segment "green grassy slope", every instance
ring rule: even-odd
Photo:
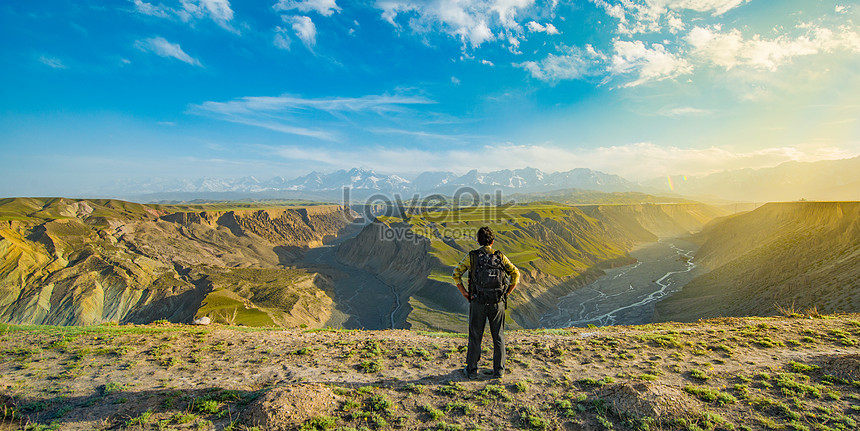
[[[534,203],[503,208],[473,207],[411,214],[405,217],[381,217],[357,237],[344,243],[338,251],[341,260],[375,272],[390,285],[401,290],[401,299],[409,298],[410,308],[404,308],[404,318],[417,327],[432,327],[434,321],[437,329],[457,330],[465,312],[464,303],[452,285],[451,270],[469,250],[476,248],[475,235],[480,226],[490,226],[496,234],[495,248],[502,250],[521,271],[523,281],[508,302],[514,326],[536,327],[541,313],[555,305],[556,299],[601,275],[600,269],[634,262],[626,252],[638,243],[652,241],[661,236],[687,234],[694,228],[699,230],[706,221],[725,212],[699,204],[566,206],[558,204]],[[447,312],[460,316],[443,316]]]
[[[698,203],[688,199],[677,197],[660,196],[637,192],[602,192],[572,188],[543,192],[521,193],[511,194],[505,198],[522,203],[537,203],[541,201],[557,203],[568,205],[581,205],[585,204],[594,205],[632,205],[650,203],[654,204],[673,203]]]
[[[657,318],[664,320],[692,320],[702,317],[756,315],[771,315],[777,312],[775,305],[800,309],[815,307],[824,312],[851,311],[860,310],[860,202],[795,202],[767,204],[753,211],[733,216],[715,222],[693,238],[703,244],[696,256],[696,262],[712,271],[688,283],[683,290],[658,303]]]

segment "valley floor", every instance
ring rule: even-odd
[[[0,399],[3,403],[0,429],[63,430],[120,429],[270,430],[285,429],[423,429],[462,430],[555,429],[571,430],[636,429],[752,429],[838,430],[857,429],[860,410],[860,314],[816,317],[742,318],[716,319],[689,324],[667,323],[645,325],[508,332],[508,374],[501,380],[484,377],[469,381],[461,374],[466,340],[458,334],[405,331],[263,330],[175,325],[72,327],[27,327],[0,325]],[[490,352],[484,354],[484,367],[489,367]]]

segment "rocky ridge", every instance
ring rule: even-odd
[[[322,326],[332,305],[331,299],[322,293],[329,283],[324,276],[289,267],[305,248],[320,244],[349,225],[349,220],[339,206],[195,212],[179,211],[167,206],[149,206],[113,200],[27,199],[0,199],[0,320],[12,323],[76,325],[96,324],[109,321],[143,323],[161,319],[178,322],[190,322],[205,306],[212,312],[233,312],[233,323],[241,322],[247,313],[267,315],[269,321],[296,322],[295,318],[285,317],[295,314],[302,325]],[[293,301],[278,305],[270,301],[268,307],[260,307],[237,287],[243,279],[257,277],[260,270],[274,271],[284,282],[276,286],[312,301]],[[231,273],[230,281],[213,281],[224,272]],[[214,294],[227,295],[226,291],[232,292],[232,298],[208,298]],[[212,303],[219,302],[224,306],[212,308]]]
[[[789,309],[803,310],[813,308],[821,312],[851,312],[860,309],[860,217],[860,202],[789,202],[785,203],[769,203],[753,211],[716,220],[691,239],[703,244],[696,255],[696,262],[710,271],[687,284],[682,290],[658,303],[655,315],[658,319],[690,321],[705,317],[754,315],[770,315],[777,312],[776,305]]]
[[[412,214],[406,217],[383,217],[368,226],[357,236],[345,242],[338,250],[338,257],[346,263],[372,271],[399,293],[402,302],[408,299],[409,305],[400,311],[404,322],[419,328],[462,330],[467,309],[458,292],[451,284],[450,272],[466,252],[476,247],[473,233],[481,226],[488,224],[496,231],[496,248],[502,250],[521,271],[522,282],[509,301],[511,325],[528,328],[538,327],[540,316],[555,305],[555,300],[574,289],[581,287],[602,274],[602,268],[634,262],[626,252],[638,243],[655,241],[660,237],[687,234],[726,212],[701,204],[649,205],[605,205],[574,207],[551,205],[528,205],[511,207],[500,220],[488,220],[485,215],[466,210],[440,218],[437,214]],[[453,232],[460,236],[447,236]]]

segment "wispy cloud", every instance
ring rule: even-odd
[[[179,44],[175,44],[168,41],[162,37],[155,37],[136,41],[135,43],[135,47],[143,51],[151,52],[162,57],[169,58],[173,58],[195,66],[202,67],[200,61],[192,57],[183,51]]]
[[[428,33],[432,31],[440,31],[458,39],[466,47],[476,48],[487,42],[499,41],[507,45],[513,52],[517,49],[520,39],[524,37],[522,24],[527,21],[532,21],[531,17],[542,13],[551,14],[557,2],[552,2],[540,7],[536,6],[534,0],[476,0],[452,2],[447,1],[391,0],[379,0],[375,6],[382,11],[381,17],[399,29],[405,24],[415,33]],[[555,28],[551,23],[545,26],[539,24],[547,33]]]
[[[209,101],[188,107],[191,113],[208,116],[226,121],[263,128],[289,134],[333,141],[338,140],[338,136],[327,126],[351,124],[350,115],[370,113],[379,116],[387,114],[404,112],[407,106],[436,103],[423,97],[400,96],[366,96],[354,98],[323,98],[311,99],[284,95],[275,97],[246,97],[226,102]],[[313,116],[320,127],[312,128],[300,126],[308,116]],[[319,113],[329,114],[331,121],[319,118]]]
[[[653,44],[649,48],[641,41],[627,41],[615,40],[614,45],[615,53],[612,57],[609,72],[619,75],[634,74],[638,76],[635,80],[626,83],[621,86],[628,87],[636,86],[651,81],[659,81],[672,78],[692,72],[692,66],[684,59],[670,52],[661,44]]]
[[[287,17],[283,17],[284,21],[290,23],[292,28],[296,35],[308,48],[312,48],[316,42],[316,27],[310,17],[306,16],[297,16]]]
[[[526,70],[536,79],[551,82],[584,79],[592,77],[602,77],[602,82],[606,83],[613,79],[626,80],[619,86],[626,87],[633,87],[652,81],[660,81],[674,78],[692,72],[692,65],[683,58],[670,52],[661,44],[656,43],[648,46],[643,41],[625,41],[616,39],[613,43],[614,54],[610,56],[596,50],[589,44],[584,48],[560,46],[560,55],[551,54],[539,61],[529,61],[513,64]]]
[[[469,140],[477,138],[487,138],[474,135],[453,135],[429,132],[417,130],[408,130],[393,128],[370,128],[366,131],[377,134],[385,134],[402,135],[435,140],[460,141]]]
[[[174,10],[161,4],[157,5],[140,0],[133,0],[135,6],[135,10],[139,13],[146,15],[151,16],[162,18],[168,18],[176,13]]]
[[[56,69],[67,69],[68,67],[58,58],[49,56],[41,55],[38,59],[39,62],[49,67]]]
[[[707,115],[712,113],[712,111],[708,110],[686,106],[684,107],[664,108],[657,111],[656,115],[669,117],[688,116],[696,116]]]
[[[605,55],[595,50],[590,44],[584,48],[560,46],[560,55],[551,54],[539,61],[528,61],[520,63],[514,63],[514,66],[522,68],[529,72],[531,76],[537,79],[550,82],[557,82],[563,80],[576,80],[603,73],[603,63],[608,59]]]
[[[201,19],[208,18],[213,20],[217,24],[223,28],[235,33],[239,32],[230,24],[234,17],[234,12],[230,4],[229,0],[182,0],[180,8],[172,8],[159,3],[158,5],[141,0],[133,0],[135,7],[135,11],[145,15],[168,19],[178,19],[184,22],[189,22],[195,19]]]
[[[341,8],[337,5],[335,0],[280,0],[272,7],[277,11],[284,11],[297,10],[304,13],[316,12],[324,16],[330,16],[334,13],[341,11]]]
[[[678,14],[686,10],[718,16],[749,2],[751,0],[588,0],[604,11],[611,17],[618,20],[617,33],[627,36],[644,33],[656,33],[666,31],[674,33],[684,29],[685,25]]]
[[[277,26],[275,28],[275,35],[273,41],[273,45],[278,48],[284,50],[290,50],[291,46],[291,39],[288,34],[289,30],[283,27]]]
[[[847,27],[843,27],[836,30],[806,24],[799,27],[804,33],[796,36],[782,35],[772,39],[765,38],[757,34],[748,39],[744,38],[740,30],[736,29],[721,32],[721,26],[694,27],[684,39],[691,46],[693,55],[704,61],[728,70],[740,66],[746,66],[774,71],[784,64],[796,57],[843,50],[856,53],[860,52],[860,34]]]
[[[560,34],[559,30],[551,23],[547,23],[545,26],[534,21],[527,22],[527,28],[532,32],[536,32],[540,33],[541,32],[546,33],[552,35]]]

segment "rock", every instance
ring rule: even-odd
[[[211,319],[207,316],[204,316],[194,320],[192,323],[195,325],[208,325],[211,323]]]
[[[273,389],[250,404],[243,413],[242,420],[247,426],[255,426],[265,430],[282,431],[296,429],[308,420],[325,415],[330,415],[338,408],[338,398],[327,385],[313,384],[308,384],[293,384]]]
[[[664,419],[695,416],[698,411],[697,402],[675,387],[653,382],[624,382],[605,386],[598,393],[598,397],[604,400],[609,407],[619,416],[640,419],[647,417],[653,418],[659,422]]]

